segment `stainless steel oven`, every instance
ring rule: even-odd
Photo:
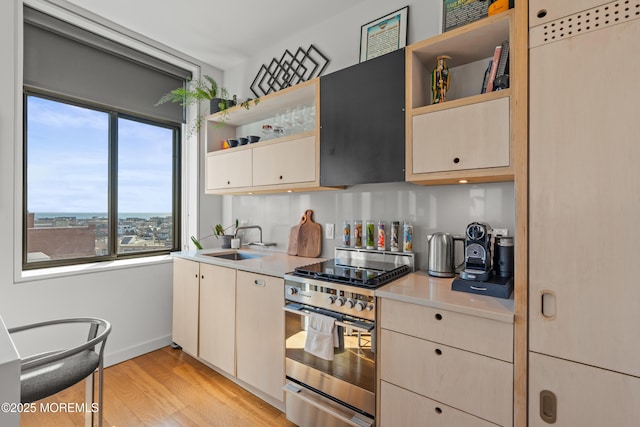
[[[334,259],[302,267],[285,276],[285,304],[286,354],[285,366],[287,381],[285,388],[287,418],[299,426],[349,426],[360,427],[373,425],[375,416],[375,355],[376,347],[375,338],[376,326],[374,289],[413,270],[413,255],[393,253],[358,251],[338,248]],[[333,318],[337,338],[331,361],[305,351],[305,344],[308,338],[310,317],[319,314]]]

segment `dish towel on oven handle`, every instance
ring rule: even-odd
[[[333,361],[334,355],[334,347],[338,347],[339,343],[337,329],[335,325],[336,319],[332,317],[316,313],[310,313],[308,327],[304,349],[307,352],[318,357],[326,360]]]

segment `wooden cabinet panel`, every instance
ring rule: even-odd
[[[556,421],[551,425],[559,427],[598,426],[637,427],[640,419],[640,378],[625,375],[535,353],[531,352],[529,359],[530,374],[529,379],[529,427],[545,427],[550,425],[540,416],[540,393],[544,390],[552,391],[556,398]]]
[[[252,184],[252,152],[249,148],[245,150],[225,153],[216,155],[208,154],[206,158],[206,189],[211,190],[233,188],[250,187]]]
[[[284,401],[284,394],[283,389],[285,377],[284,370],[284,313],[282,309],[284,302],[284,279],[239,271],[237,271],[237,310],[236,314],[237,330],[237,377],[241,380],[270,395],[280,401]]]
[[[561,1],[553,0],[530,0],[529,5],[529,26],[531,27],[558,19],[606,3],[606,0],[565,0]]]
[[[436,342],[501,359],[509,362],[513,362],[513,324],[429,307],[386,299],[381,299],[380,310],[381,308],[380,322],[382,328],[391,330]]]
[[[253,148],[253,186],[308,182],[316,180],[317,162],[315,136],[274,144]]]
[[[494,424],[438,402],[383,381],[381,381],[381,393],[380,427],[422,427],[426,426],[433,427],[496,427]]]
[[[173,265],[173,307],[172,340],[183,348],[184,351],[197,358],[198,350],[199,282],[199,263],[182,259],[176,258]]]
[[[381,329],[380,359],[381,363],[380,370],[381,379],[435,400],[501,425],[507,426],[512,424],[513,384],[513,365],[506,362],[398,333]]]
[[[640,376],[639,340],[631,338],[640,322],[640,293],[634,265],[638,240],[637,225],[640,214],[640,170],[638,166],[640,147],[637,140],[640,130],[636,104],[640,96],[640,57],[636,54],[640,37],[640,18],[556,42],[544,44],[530,50],[530,224],[530,350],[615,371]],[[542,313],[543,293],[548,303],[546,317]],[[615,64],[613,71],[602,64]]]
[[[230,374],[235,376],[235,317],[236,283],[236,270],[234,269],[200,263],[200,301],[199,332],[200,336],[199,357]]]
[[[424,114],[413,117],[413,173],[425,173],[484,168],[505,167],[510,165],[510,154],[509,97],[497,99]]]

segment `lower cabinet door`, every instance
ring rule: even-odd
[[[494,424],[438,402],[383,381],[381,381],[380,412],[380,427],[422,427],[426,426],[433,427],[496,427]]]
[[[502,426],[512,426],[513,388],[513,365],[503,361],[406,335],[382,329],[380,349],[380,379],[394,384]]]
[[[640,423],[640,378],[626,375],[536,353],[529,351],[529,427],[545,427],[551,425],[559,427],[594,426],[637,427]]]
[[[284,326],[284,313],[282,309],[284,302],[284,282],[282,278],[261,275],[242,271],[237,271],[237,302],[236,320],[237,378],[243,381],[280,401],[284,401],[283,390],[285,377],[284,370],[285,333]]]
[[[199,357],[231,375],[235,375],[235,308],[236,286],[236,270],[234,269],[200,263],[200,305],[199,328],[200,334]]]
[[[194,357],[198,357],[198,318],[199,312],[198,308],[199,300],[199,263],[179,258],[175,258],[173,262],[173,289],[172,340],[177,344],[181,346],[183,350]]]

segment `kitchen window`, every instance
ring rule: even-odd
[[[25,194],[24,267],[29,268],[113,259],[123,257],[166,253],[178,247],[178,235],[179,141],[180,127],[168,125],[35,94],[27,93],[25,99]]]
[[[184,108],[177,104],[154,105],[164,94],[192,79],[190,72],[33,8],[24,6],[24,86],[23,231],[23,269],[32,269],[169,253],[180,246],[181,139]]]

